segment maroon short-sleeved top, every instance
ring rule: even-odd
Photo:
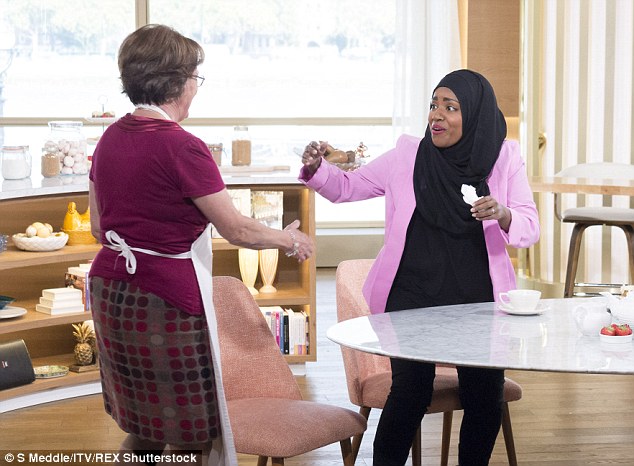
[[[205,228],[208,221],[190,199],[220,192],[225,186],[219,171],[205,143],[172,121],[139,117],[128,114],[117,121],[106,130],[95,149],[90,175],[95,187],[95,195],[100,214],[101,242],[105,244],[105,233],[112,229],[131,247],[143,248],[166,254],[179,254],[190,250],[191,245]],[[137,262],[136,274],[132,275],[126,271],[125,259],[116,251],[104,247],[97,255],[91,267],[91,275],[133,283],[189,313],[199,315],[203,313],[202,301],[192,262],[188,259],[165,258],[134,252]]]

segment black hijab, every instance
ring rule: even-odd
[[[506,124],[503,113],[499,110],[494,92],[489,82],[481,74],[468,70],[457,70],[445,76],[435,88],[444,87],[451,89],[459,101],[462,117],[462,138],[453,146],[446,148],[437,148],[432,141],[429,125],[418,149],[413,178],[417,209],[427,223],[453,234],[459,234],[481,225],[471,215],[470,206],[462,200],[461,184],[474,186],[479,197],[490,194],[487,180],[497,159],[503,142],[506,136]]]

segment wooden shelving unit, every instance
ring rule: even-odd
[[[92,318],[89,313],[50,316],[34,310],[42,289],[63,286],[64,274],[67,268],[92,259],[100,249],[100,245],[68,246],[53,252],[33,252],[19,251],[12,245],[0,255],[0,293],[16,297],[14,305],[26,308],[27,314],[20,317],[0,320],[0,342],[24,338],[35,366],[49,364],[69,365],[73,363],[72,353],[74,345],[71,324]],[[301,264],[280,254],[275,284],[278,292],[256,296],[256,301],[263,306],[280,306],[306,312],[309,316],[309,355],[287,356],[288,363],[302,363],[316,360],[316,271],[314,258]],[[32,194],[0,199],[0,217],[2,221],[2,233],[11,234],[22,231],[33,221],[49,222],[57,232],[60,228],[69,202],[74,201],[82,213],[87,207],[88,195],[84,192],[37,195]],[[72,373],[60,378],[37,380],[31,385],[0,391],[0,413],[14,408],[95,392],[99,379],[99,371],[78,374]],[[284,195],[284,226],[298,218],[304,232],[315,238],[314,193],[287,176],[288,182],[260,182],[260,178],[244,181],[244,176],[237,180],[225,179],[228,188],[282,191]],[[229,275],[239,278],[238,248],[221,239],[213,239],[213,275]],[[11,402],[19,399],[26,400],[12,407]],[[262,286],[259,277],[255,288]]]

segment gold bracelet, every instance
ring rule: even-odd
[[[288,257],[293,257],[298,255],[299,253],[299,246],[300,246],[297,240],[295,233],[291,230],[287,230],[293,242],[293,249],[291,252],[287,252],[284,254]]]

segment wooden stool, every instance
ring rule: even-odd
[[[565,223],[573,223],[574,225],[570,241],[564,289],[564,297],[568,298],[574,296],[575,280],[579,259],[583,234],[588,227],[595,226],[607,226],[621,228],[625,234],[628,248],[630,283],[634,283],[634,209],[603,206],[569,208],[560,214],[560,204],[559,193],[555,194],[555,216]],[[622,179],[634,179],[634,165],[615,163],[602,162],[575,165],[567,168],[554,175],[560,177]],[[619,286],[616,285],[593,283],[584,283],[585,286]]]
[[[597,210],[597,219],[593,221],[586,218],[580,219],[573,215],[561,219],[564,222],[574,223],[575,225],[572,232],[569,249],[564,292],[564,297],[568,298],[573,296],[576,283],[575,278],[578,265],[583,233],[589,226],[602,225],[617,227],[621,228],[625,234],[627,242],[628,248],[630,279],[630,283],[634,283],[634,210],[620,209],[608,207],[600,207],[595,209],[590,208],[570,209],[573,210]],[[609,216],[614,218],[619,216],[618,214],[622,215],[623,220],[604,220]],[[611,209],[609,212],[602,212],[603,209]],[[616,210],[625,212],[614,212],[612,209]],[[599,286],[601,284],[586,284]]]

